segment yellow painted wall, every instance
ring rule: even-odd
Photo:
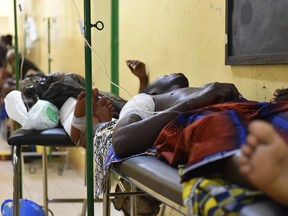
[[[288,66],[284,65],[264,66],[249,66],[233,67],[224,65],[225,52],[224,48],[225,44],[225,1],[221,0],[181,0],[177,1],[173,0],[120,0],[120,68],[121,74],[120,81],[122,85],[131,92],[136,93],[138,84],[136,79],[133,79],[134,85],[126,82],[131,76],[127,70],[124,61],[132,58],[140,59],[147,63],[152,79],[158,76],[169,73],[178,72],[182,72],[189,77],[191,86],[198,86],[205,83],[217,81],[224,82],[231,82],[235,84],[245,97],[254,100],[265,100],[271,98],[272,94],[275,89],[287,86],[288,70]]]
[[[51,69],[52,72],[69,72],[78,73],[84,75],[84,43],[77,24],[77,12],[74,7],[73,1],[63,1],[51,0],[47,1],[27,0],[23,3],[22,12],[19,12],[19,24],[18,30],[20,35],[19,40],[21,51],[23,48],[23,36],[25,29],[25,16],[29,16],[33,18],[36,23],[39,36],[39,40],[35,43],[35,47],[29,50],[27,57],[33,60],[44,72],[48,73],[48,23],[47,18],[51,17],[51,26],[50,30],[51,40],[51,56],[52,60]],[[78,0],[74,0],[77,4],[83,17],[83,8],[82,1]]]
[[[84,76],[85,72],[84,65],[84,42],[77,23],[78,17],[77,10],[72,1],[44,0],[46,1],[30,0],[26,0],[23,6],[23,11],[19,15],[19,33],[20,35],[19,40],[23,51],[23,41],[21,44],[21,38],[23,38],[25,16],[31,16],[36,22],[39,35],[39,40],[35,43],[35,47],[27,51],[27,57],[37,64],[45,73],[48,73],[48,24],[47,17],[51,18],[50,39],[51,37],[51,72],[62,72],[77,73]],[[69,160],[71,165],[79,169],[82,173],[84,172],[85,156],[85,150],[81,148],[69,148]],[[74,0],[77,6],[81,17],[83,17],[83,3],[79,0]]]
[[[39,66],[42,71],[48,74],[48,25],[47,18],[51,17],[51,26],[50,30],[51,40],[51,72],[62,72],[77,73],[85,77],[84,56],[84,40],[79,28],[78,20],[84,20],[83,13],[83,1],[79,0],[75,0],[76,8],[73,0],[67,0],[63,1],[55,0],[24,0],[20,2],[22,10],[21,12],[17,6],[18,21],[18,33],[19,51]],[[103,0],[101,1],[91,1],[91,22],[93,23],[99,20],[103,21],[105,26],[103,31],[97,31],[92,28],[92,46],[93,48],[104,64],[106,70],[108,74],[110,70],[110,2]],[[110,87],[109,81],[106,77],[103,67],[95,54],[93,54],[93,85],[98,87],[102,90],[109,91]],[[24,51],[25,21],[27,17],[32,17],[35,22],[39,39],[34,43],[34,47]],[[9,20],[9,25],[10,33],[14,34],[13,1],[9,0],[1,0],[0,7],[0,20]],[[84,173],[85,155],[85,151],[82,147],[77,149],[69,149],[70,153],[70,162]]]
[[[1,0],[0,3],[0,35],[11,34],[14,32],[14,17],[12,16],[13,12],[13,5],[11,0]]]
[[[51,26],[50,30],[51,38],[51,55],[52,61],[51,68],[51,72],[64,72],[77,73],[84,76],[84,41],[79,29],[77,22],[78,18],[77,11],[72,1],[44,0],[25,0],[20,2],[23,11],[20,11],[17,6],[18,20],[18,31],[19,51],[39,66],[42,71],[48,74],[48,25],[47,18],[51,16]],[[25,21],[28,16],[33,18],[36,24],[39,37],[33,48],[29,49],[24,52]],[[71,148],[69,153],[71,165],[76,167],[84,173],[84,164],[85,152],[83,148],[73,149]],[[8,13],[9,19],[13,21],[11,25],[12,27],[12,32],[14,35],[13,7],[12,0],[9,4],[5,4],[5,6],[10,12]],[[81,17],[83,20],[83,1],[79,0],[74,0],[77,6]],[[2,1],[0,6],[2,10]],[[2,14],[0,10],[0,17]]]
[[[287,86],[288,74],[288,66],[284,65],[256,66],[225,66],[224,62],[225,52],[225,1],[220,0],[119,0],[119,42],[119,57],[120,85],[132,94],[136,94],[138,89],[138,81],[130,72],[124,62],[129,59],[139,59],[146,63],[151,80],[161,75],[177,72],[182,72],[189,78],[191,86],[198,86],[205,83],[217,81],[222,82],[231,82],[235,84],[245,97],[254,100],[268,100],[275,89]],[[29,50],[28,57],[40,66],[42,70],[47,71],[47,22],[42,19],[49,16],[54,18],[51,29],[52,59],[52,72],[61,71],[78,73],[84,75],[84,43],[77,22],[77,13],[72,0],[25,0],[23,4],[23,11],[19,15],[19,28],[20,40],[23,40],[24,19],[25,15],[33,16],[37,24],[40,38],[33,49]],[[92,30],[92,45],[104,63],[106,70],[110,75],[110,12],[111,2],[106,0],[91,0],[92,23],[101,19],[105,25],[104,31]],[[93,84],[103,90],[109,91],[110,87],[103,68],[95,56],[93,56]],[[83,171],[84,165],[84,149],[75,149],[71,154],[72,162]],[[80,15],[83,20],[83,0],[74,0],[79,8]],[[120,90],[121,96],[128,99],[130,96]]]

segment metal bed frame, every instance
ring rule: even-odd
[[[161,215],[164,215],[166,205],[172,208],[183,215],[187,215],[187,209],[183,206],[182,197],[182,186],[180,182],[180,177],[176,169],[161,161],[157,158],[153,156],[136,156],[138,157],[131,158],[122,162],[118,163],[112,165],[107,175],[106,182],[106,186],[105,191],[103,197],[103,215],[110,216],[110,197],[120,195],[110,193],[111,187],[111,177],[110,172],[114,172],[123,178],[131,184],[131,192],[125,193],[125,195],[131,195],[130,199],[132,204],[134,205],[130,205],[130,215],[137,215],[136,208],[136,199],[135,195],[144,195],[135,193],[136,187],[142,191],[146,194],[150,195],[164,204],[162,208]]]

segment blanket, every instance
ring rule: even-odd
[[[134,155],[130,157],[124,158],[118,157],[115,153],[112,144],[112,134],[117,121],[115,118],[114,120],[110,121],[103,124],[96,130],[93,143],[93,153],[95,161],[95,197],[99,197],[104,191],[107,172],[111,164],[114,163],[120,162],[127,159],[141,155],[155,155],[155,148],[148,149],[147,151],[140,154]]]

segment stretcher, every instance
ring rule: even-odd
[[[187,207],[183,204],[182,187],[180,176],[177,169],[160,160],[156,156],[142,155],[127,159],[121,162],[111,164],[106,177],[106,184],[103,196],[103,215],[109,216],[110,212],[111,198],[116,196],[131,195],[131,202],[134,205],[130,205],[130,216],[137,215],[136,208],[137,205],[135,197],[141,195],[149,195],[160,201],[162,203],[172,208],[183,215],[191,215],[189,212]],[[20,197],[19,190],[20,185],[19,184],[20,166],[19,159],[21,156],[21,145],[33,144],[45,146],[57,146],[74,147],[74,144],[62,128],[54,128],[41,131],[30,130],[26,131],[21,129],[14,132],[9,139],[8,143],[16,148],[14,150],[14,157],[13,161],[14,167],[14,190],[13,199],[15,216],[19,211],[19,201]],[[280,205],[271,200],[265,201],[246,206],[240,210],[239,215],[248,215],[275,216],[273,215],[284,216],[288,212],[287,208]],[[131,184],[131,192],[115,193],[111,192],[111,177],[110,172],[114,172]],[[47,194],[48,190],[46,189],[44,194],[44,200],[47,207]],[[45,179],[45,185],[47,186],[47,173]],[[141,192],[135,190],[140,188]],[[164,215],[163,210],[161,215]]]
[[[177,169],[173,168],[167,164],[161,161],[157,158],[153,156],[143,155],[144,156],[139,156],[128,159],[120,163],[116,163],[111,166],[110,170],[116,173],[130,183],[142,191],[151,196],[182,214],[187,216],[187,213],[183,205],[182,198],[182,186],[180,182],[180,177],[178,173]],[[106,189],[103,196],[107,198],[111,196],[110,191],[109,177],[110,179],[112,175],[107,175]],[[104,204],[104,209],[109,209],[109,203],[104,198],[103,206]],[[135,200],[131,202],[135,204]],[[133,211],[135,213],[135,205]],[[136,197],[133,195],[132,199]]]
[[[180,176],[177,169],[172,167],[154,156],[144,155],[131,158],[118,163],[115,163],[110,166],[110,172],[114,172],[130,183],[134,188],[134,190],[131,189],[131,203],[134,205],[130,205],[130,215],[137,215],[136,208],[137,203],[136,203],[134,195],[139,195],[139,193],[135,193],[135,187],[163,203],[165,208],[166,205],[172,208],[180,214],[178,215],[187,215],[191,216],[200,215],[189,212],[189,207],[185,205],[184,206],[182,192],[183,194],[182,185],[180,181]],[[276,215],[281,216],[287,215],[287,208],[269,199],[265,199],[248,205],[240,209],[237,215],[242,216],[260,215],[263,216],[272,216]],[[110,216],[110,204],[109,199],[120,194],[110,192],[111,175],[107,175],[106,186],[103,199],[103,203],[104,215]],[[161,216],[165,215],[165,210],[161,212]]]

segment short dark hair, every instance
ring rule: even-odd
[[[5,41],[6,45],[12,45],[13,36],[9,34],[8,33],[5,37]]]

